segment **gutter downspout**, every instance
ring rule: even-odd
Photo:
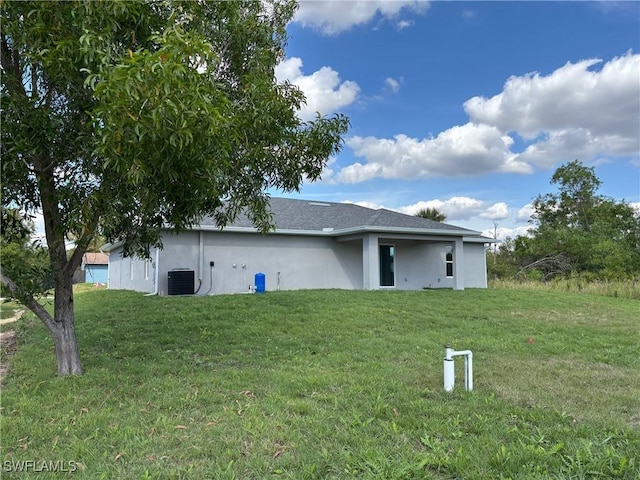
[[[196,296],[200,290],[202,286],[204,273],[204,243],[203,232],[201,229],[199,232],[199,248],[198,255],[199,259],[198,266],[198,286],[194,293]]]
[[[160,249],[156,247],[155,263],[154,272],[154,291],[145,295],[146,296],[153,296],[158,294],[159,282],[159,253]]]
[[[200,259],[199,266],[199,283],[201,287],[203,281],[204,275],[204,232],[200,229],[199,236],[199,261]]]

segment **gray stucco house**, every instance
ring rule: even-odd
[[[102,248],[109,254],[108,284],[110,289],[126,289],[163,295],[170,294],[195,293],[200,295],[242,293],[254,288],[255,273],[264,273],[266,291],[328,288],[364,290],[387,289],[416,290],[426,288],[487,288],[485,245],[493,241],[478,232],[384,209],[375,210],[352,204],[272,198],[270,204],[276,229],[268,235],[259,234],[246,217],[239,218],[235,223],[221,229],[209,217],[190,230],[176,235],[168,231],[163,236],[163,249],[153,251],[151,260],[123,257],[121,246],[116,243]]]

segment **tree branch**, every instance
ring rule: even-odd
[[[95,215],[90,225],[85,228],[81,237],[76,242],[76,247],[71,257],[68,261],[65,267],[67,273],[72,274],[80,265],[82,261],[82,257],[86,252],[91,241],[94,238],[99,216]]]
[[[20,55],[18,51],[9,47],[6,35],[2,35],[0,54],[0,64],[6,75],[14,77],[12,83],[14,87],[18,88],[18,93],[23,96],[26,96],[26,92],[22,80],[22,71],[20,65]]]
[[[67,262],[65,243],[64,238],[66,233],[62,230],[54,174],[49,167],[53,161],[44,166],[41,158],[34,158],[34,169],[39,187],[45,231],[50,258],[55,271],[59,272],[63,270]]]
[[[58,327],[54,319],[44,307],[31,296],[24,297],[16,283],[8,277],[2,272],[0,272],[0,281],[8,288],[12,295],[22,303],[38,317],[51,332],[58,330]]]
[[[555,254],[546,256],[523,267],[514,275],[514,278],[518,278],[524,271],[540,267],[550,269],[546,273],[543,279],[546,280],[556,274],[566,272],[571,270],[571,262],[562,254]]]

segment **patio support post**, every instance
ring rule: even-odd
[[[373,234],[366,234],[363,238],[363,290],[373,290],[379,288],[379,255],[378,236]]]

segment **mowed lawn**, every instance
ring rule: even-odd
[[[30,316],[18,324],[19,347],[2,390],[2,478],[178,479],[487,479],[510,478],[533,479],[639,478],[640,474],[640,301],[580,294],[490,289],[461,291],[441,290],[410,292],[307,291],[212,297],[150,297],[123,291],[92,291],[76,295],[78,337],[86,374],[78,378],[56,378],[52,342],[44,328]],[[456,360],[456,388],[451,394],[443,391],[443,344],[474,351],[474,392],[463,391],[463,359]],[[73,471],[44,474],[9,472],[27,462],[54,462]]]

